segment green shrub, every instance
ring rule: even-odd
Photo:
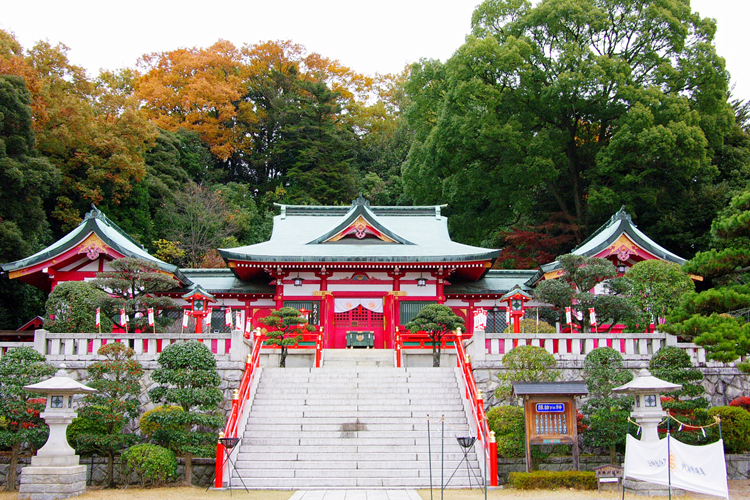
[[[174,406],[164,405],[162,406],[158,406],[151,410],[144,412],[139,421],[139,427],[141,434],[145,437],[149,438],[158,430],[162,430],[163,426],[159,423],[153,420],[152,415],[159,414],[164,414],[174,412],[180,412],[185,411],[179,406]],[[176,423],[169,430],[177,430],[181,425]]]
[[[721,420],[721,428],[725,451],[727,453],[741,453],[750,449],[750,412],[740,407],[722,406],[708,409],[708,415],[712,418],[716,415],[720,416]],[[712,427],[712,435],[718,437],[718,431],[717,427]]]
[[[79,455],[88,453],[94,451],[79,437],[82,435],[94,433],[101,434],[106,434],[107,430],[105,425],[99,422],[93,421],[84,417],[78,417],[73,420],[67,428],[66,433],[67,440],[70,446],[74,448]]]
[[[530,473],[520,472],[512,472],[509,474],[508,481],[513,488],[526,490],[531,489],[547,489],[551,490],[559,488],[572,488],[580,490],[592,490],[597,489],[597,480],[594,472],[588,471],[535,471]]]
[[[525,456],[525,431],[524,412],[523,408],[516,406],[498,406],[490,409],[487,413],[487,417],[490,430],[495,432],[498,456],[509,458]]]
[[[554,356],[541,347],[531,346],[518,346],[509,351],[503,358],[502,362],[506,370],[496,374],[502,385],[496,389],[495,396],[500,400],[510,400],[512,389],[511,382],[516,381],[539,382],[549,382],[554,381],[561,375],[555,368],[557,363]]]
[[[159,486],[163,484],[171,478],[175,476],[177,468],[177,461],[173,452],[167,449],[157,445],[147,444],[141,444],[129,448],[122,456],[122,462],[128,472],[135,472],[144,488],[148,482],[153,486]]]

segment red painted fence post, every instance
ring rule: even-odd
[[[223,480],[224,458],[225,455],[224,448],[220,441],[217,441],[216,461],[215,466],[215,482],[214,487],[217,489],[221,489],[223,486]],[[221,432],[219,434],[219,439],[223,438],[225,433]]]
[[[489,452],[490,468],[490,486],[498,486],[497,457],[497,445],[494,431],[490,431],[489,446],[490,454]]]

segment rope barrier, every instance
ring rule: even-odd
[[[665,418],[657,425],[660,426],[666,422],[671,419],[672,420],[679,424],[678,432],[683,430],[684,427],[686,431],[687,430],[699,430],[703,433],[704,437],[706,436],[705,429],[721,424],[721,419],[719,415],[714,415],[714,422],[710,424],[701,426],[685,423],[681,421],[672,415],[668,413]],[[628,417],[628,422],[633,424],[639,428],[639,433],[642,426],[635,421]]]

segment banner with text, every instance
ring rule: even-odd
[[[624,469],[624,476],[636,479],[681,489],[728,498],[728,485],[722,440],[711,444],[700,446],[687,445],[669,437],[658,441],[644,442],[628,435],[626,443],[626,451]]]

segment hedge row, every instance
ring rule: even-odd
[[[564,488],[568,489],[572,488],[580,490],[592,490],[597,489],[597,480],[594,472],[588,471],[534,471],[529,473],[523,472],[512,472],[509,474],[508,481],[513,488],[526,490],[531,489],[546,489],[550,490]]]

